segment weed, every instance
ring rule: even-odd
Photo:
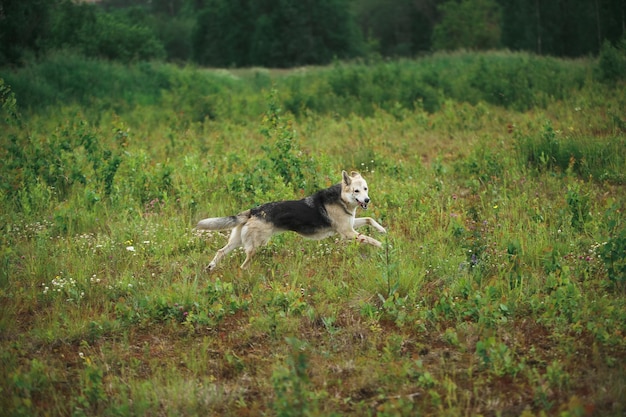
[[[103,404],[107,399],[104,383],[104,373],[102,369],[94,363],[88,355],[81,351],[79,355],[84,365],[83,372],[80,379],[81,388],[80,393],[73,401],[72,407],[73,409],[72,415],[77,417],[90,415],[98,412],[98,410],[103,408]],[[81,349],[90,348],[87,344],[83,342]]]
[[[585,224],[591,219],[589,199],[588,195],[581,195],[580,188],[577,184],[570,185],[567,192],[566,199],[571,215],[571,226],[578,231],[584,230]]]
[[[483,366],[487,368],[497,376],[502,377],[508,375],[514,377],[524,369],[524,363],[517,360],[514,354],[509,347],[505,344],[496,340],[493,336],[483,340],[479,340],[476,344],[476,354]]]
[[[316,408],[316,399],[314,394],[309,390],[310,384],[310,380],[308,373],[307,344],[296,338],[287,338],[285,340],[290,349],[286,362],[286,367],[280,367],[274,370],[272,377],[272,383],[274,390],[275,397],[273,401],[273,408],[277,416],[285,417],[290,416],[303,416],[310,415]]]
[[[603,261],[607,271],[608,277],[611,283],[622,290],[626,287],[626,228],[622,223],[620,215],[622,210],[613,206],[608,210],[606,215],[607,221],[607,226],[610,236],[607,241],[598,247],[599,251],[599,255]]]

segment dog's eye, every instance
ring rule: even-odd
[[[359,193],[361,191],[357,189],[354,190],[355,193]]]

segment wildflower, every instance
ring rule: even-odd
[[[131,252],[135,252],[135,250],[134,246],[128,246],[127,245],[126,250]]]

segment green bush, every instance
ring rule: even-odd
[[[53,16],[49,38],[43,41],[48,50],[70,48],[89,57],[99,57],[126,62],[137,60],[161,59],[165,57],[165,50],[152,27],[146,22],[147,16],[141,9],[130,8],[127,12],[108,13],[101,11],[96,6],[85,4],[77,4],[71,1],[62,1]]]
[[[86,56],[100,57],[127,62],[135,60],[165,59],[165,50],[153,31],[148,27],[134,24],[124,19],[111,14],[99,13],[94,26],[82,28],[85,32],[80,43],[80,48]]]
[[[36,109],[74,101],[85,105],[98,103],[105,108],[125,110],[138,104],[164,105],[175,109],[193,122],[222,117],[244,118],[257,117],[264,112],[264,93],[273,83],[281,92],[281,106],[298,117],[311,112],[320,114],[372,116],[379,109],[400,117],[403,112],[419,109],[431,113],[438,111],[446,99],[477,104],[481,101],[521,111],[537,106],[544,107],[555,100],[561,100],[584,85],[586,67],[584,63],[570,62],[518,53],[470,53],[438,54],[418,60],[345,64],[340,63],[318,71],[295,71],[286,76],[267,76],[266,72],[256,71],[251,75],[239,76],[223,71],[194,71],[192,67],[181,70],[169,64],[146,62],[125,65],[92,58],[86,59],[79,54],[65,50],[53,53],[25,68],[14,71],[5,70],[2,76],[12,87],[22,109]]]
[[[615,46],[608,41],[604,42],[601,48],[598,60],[598,65],[596,69],[597,77],[604,82],[614,82],[626,79],[626,38],[624,38]]]
[[[4,163],[1,171],[3,180],[0,184],[4,193],[11,197],[16,197],[25,190],[29,190],[41,183],[52,189],[59,200],[66,199],[74,185],[83,184],[93,188],[93,192],[109,196],[113,189],[113,180],[122,161],[125,138],[116,136],[119,143],[111,146],[107,145],[96,131],[83,120],[60,127],[58,131],[45,138],[12,136],[3,153]]]

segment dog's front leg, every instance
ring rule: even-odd
[[[349,240],[354,239],[360,243],[366,243],[377,247],[381,247],[382,243],[375,239],[357,232],[353,229],[340,233],[342,237]]]
[[[356,234],[355,238],[358,242],[362,243],[366,243],[377,247],[382,247],[382,243],[379,241],[366,235],[360,234],[362,233],[355,232]]]
[[[382,233],[386,233],[386,229],[373,219],[369,217],[365,217],[361,218],[355,218],[354,223],[354,228],[358,228],[363,226],[365,225],[369,225],[373,227]]]

